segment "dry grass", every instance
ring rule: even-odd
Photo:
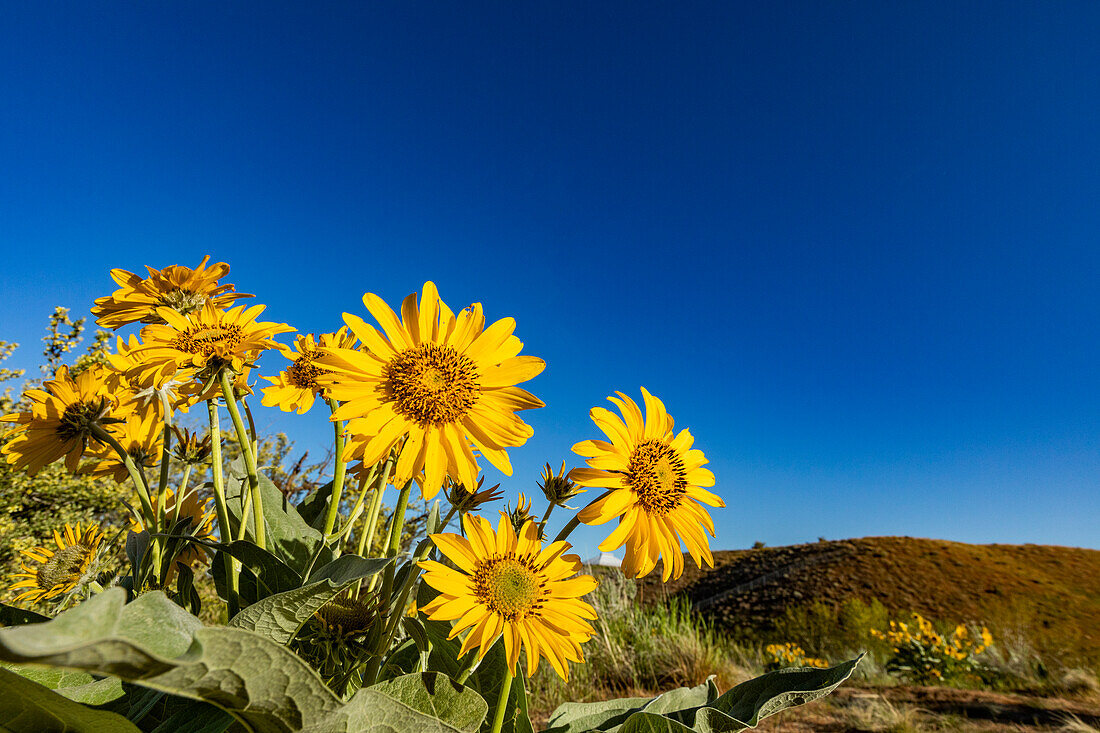
[[[850,705],[838,709],[838,717],[849,730],[871,733],[918,733],[929,729],[927,712],[917,707],[900,703],[896,704],[876,695],[853,699]]]
[[[1067,733],[1100,733],[1100,730],[1090,725],[1074,715],[1067,715],[1063,724],[1058,730]]]

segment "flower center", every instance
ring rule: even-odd
[[[679,507],[687,487],[686,473],[679,455],[661,440],[649,440],[638,445],[631,455],[626,476],[626,480],[638,495],[639,502],[645,511],[652,514],[664,514]]]
[[[500,557],[496,556],[478,564],[474,574],[474,595],[492,611],[499,614],[509,621],[513,621],[539,609],[543,586],[533,570],[524,562],[513,556]]]
[[[295,386],[307,389],[318,390],[317,377],[328,371],[320,368],[314,364],[314,360],[322,356],[324,352],[316,351],[309,351],[301,354],[287,370],[288,381]]]
[[[38,587],[43,590],[49,590],[60,584],[74,583],[80,578],[90,554],[90,549],[80,544],[75,544],[59,550],[38,570],[36,580]]]
[[[392,359],[386,369],[388,396],[394,401],[394,410],[415,422],[441,424],[457,422],[475,405],[480,395],[475,365],[471,360],[451,347],[428,343],[404,350]]]
[[[91,425],[101,418],[106,412],[107,405],[106,400],[102,398],[96,401],[82,401],[69,404],[65,409],[60,419],[60,424],[56,431],[61,440],[67,440],[88,435]]]
[[[155,303],[155,307],[170,307],[185,316],[190,313],[201,309],[207,300],[206,295],[183,289],[177,288],[161,295]],[[158,324],[165,322],[159,317],[155,310],[141,319],[141,323],[153,323]]]
[[[368,631],[377,619],[376,605],[346,596],[340,595],[330,601],[317,612],[317,616],[326,627],[343,635],[354,636]]]
[[[222,324],[211,326],[201,326],[190,328],[178,335],[172,342],[173,347],[186,353],[199,354],[208,357],[218,354],[228,353],[237,349],[243,340],[241,327],[234,324]]]

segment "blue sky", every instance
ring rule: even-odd
[[[709,456],[728,507],[718,512],[717,549],[889,533],[982,542],[1034,542],[1098,547],[1100,519],[1100,299],[1100,135],[1100,7],[1093,3],[300,3],[7,4],[0,27],[0,311],[0,337],[24,343],[14,365],[32,366],[47,315],[59,303],[80,314],[113,288],[108,269],[197,263],[207,253],[232,265],[231,281],[269,306],[266,316],[306,331],[332,330],[369,290],[395,303],[431,278],[452,307],[480,300],[490,317],[515,316],[528,353],[546,358],[548,370],[529,385],[549,406],[528,415],[536,437],[512,455],[517,471],[503,486],[531,492],[542,461],[561,462],[574,441],[598,435],[586,412],[614,390],[653,390]],[[316,450],[328,433],[321,414],[302,419],[267,412],[261,421]],[[592,554],[602,530],[575,534],[582,553]]]

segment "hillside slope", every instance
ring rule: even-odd
[[[715,568],[699,571],[688,558],[684,576],[662,588],[658,570],[639,584],[642,600],[653,600],[670,595],[685,595],[699,612],[713,619],[719,627],[763,629],[786,609],[819,600],[833,605],[853,597],[868,602],[875,598],[897,615],[913,611],[949,622],[976,621],[1004,631],[1023,631],[1040,652],[1064,660],[1100,660],[1100,550],[1034,545],[975,545],[948,541],[902,537],[871,537],[782,547],[714,552]]]

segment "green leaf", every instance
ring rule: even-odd
[[[549,721],[549,726],[544,733],[585,733],[589,731],[605,731],[621,724],[632,714],[642,709],[652,699],[644,697],[616,699],[591,703],[563,703],[553,712]]]
[[[245,604],[249,604],[271,595],[295,589],[302,585],[302,576],[269,551],[260,548],[249,540],[239,540],[226,544],[203,542],[204,545],[217,548],[218,552],[211,567],[219,594],[224,594],[224,582],[225,564],[219,553],[226,553],[240,561],[244,567],[240,576],[240,595]]]
[[[385,696],[422,713],[429,713],[453,729],[465,733],[476,731],[485,719],[489,707],[478,693],[455,682],[445,675],[433,672],[426,672],[401,676],[372,686],[364,691]]]
[[[82,672],[72,672],[15,665],[0,665],[21,676],[44,686],[73,701],[90,705],[102,705],[122,697],[124,693],[121,682],[117,678],[96,679],[92,675]]]
[[[49,617],[39,614],[35,612],[6,604],[0,603],[0,627],[44,622],[49,620]]]
[[[703,683],[695,687],[689,688],[684,687],[675,689],[662,694],[651,700],[644,708],[645,712],[661,714],[678,711],[689,708],[705,706],[718,698],[718,690],[711,676]]]
[[[258,477],[260,493],[262,498],[268,548],[289,566],[304,576],[316,552],[322,551],[322,561],[326,562],[332,555],[322,546],[322,534],[305,521],[266,475],[259,473]],[[229,468],[225,483],[228,509],[237,524],[241,521],[243,506],[242,497],[248,493],[248,479],[242,458],[237,458]],[[253,514],[251,508],[245,518],[249,535],[254,538]]]
[[[369,559],[354,555],[345,555],[318,571],[307,585],[264,598],[241,611],[229,622],[230,626],[256,632],[280,644],[289,643],[312,615],[333,598],[356,581],[373,576],[392,563],[394,559]]]
[[[778,670],[745,682],[731,689],[714,701],[714,708],[753,727],[762,719],[786,708],[804,704],[828,695],[851,675],[864,655],[827,669],[795,668]]]
[[[0,668],[0,718],[4,730],[16,733],[39,733],[43,731],[64,731],[68,733],[140,733],[139,729],[123,717],[111,712],[95,710],[62,696],[42,685],[4,668]]]
[[[126,606],[124,591],[116,588],[105,591],[47,623],[0,629],[0,660],[113,675],[140,686],[207,702],[226,711],[255,733],[282,733],[299,730],[314,733],[348,733],[352,731],[468,733],[476,711],[488,708],[476,693],[441,677],[417,675],[427,694],[408,693],[411,682],[403,682],[396,693],[390,688],[360,690],[348,703],[342,703],[303,660],[282,646],[258,634],[237,628],[206,627],[159,591],[147,593]]]
[[[593,731],[613,733],[732,733],[756,726],[760,720],[787,708],[803,704],[829,694],[851,675],[862,656],[828,669],[798,668],[775,671],[741,684],[718,697],[711,681],[695,688],[681,688],[652,699],[630,698],[587,704],[565,703],[552,714],[549,728],[543,733],[578,733]]]
[[[331,493],[333,488],[333,482],[330,481],[322,486],[317,487],[306,496],[295,508],[301,518],[308,524],[318,531],[322,531]]]

